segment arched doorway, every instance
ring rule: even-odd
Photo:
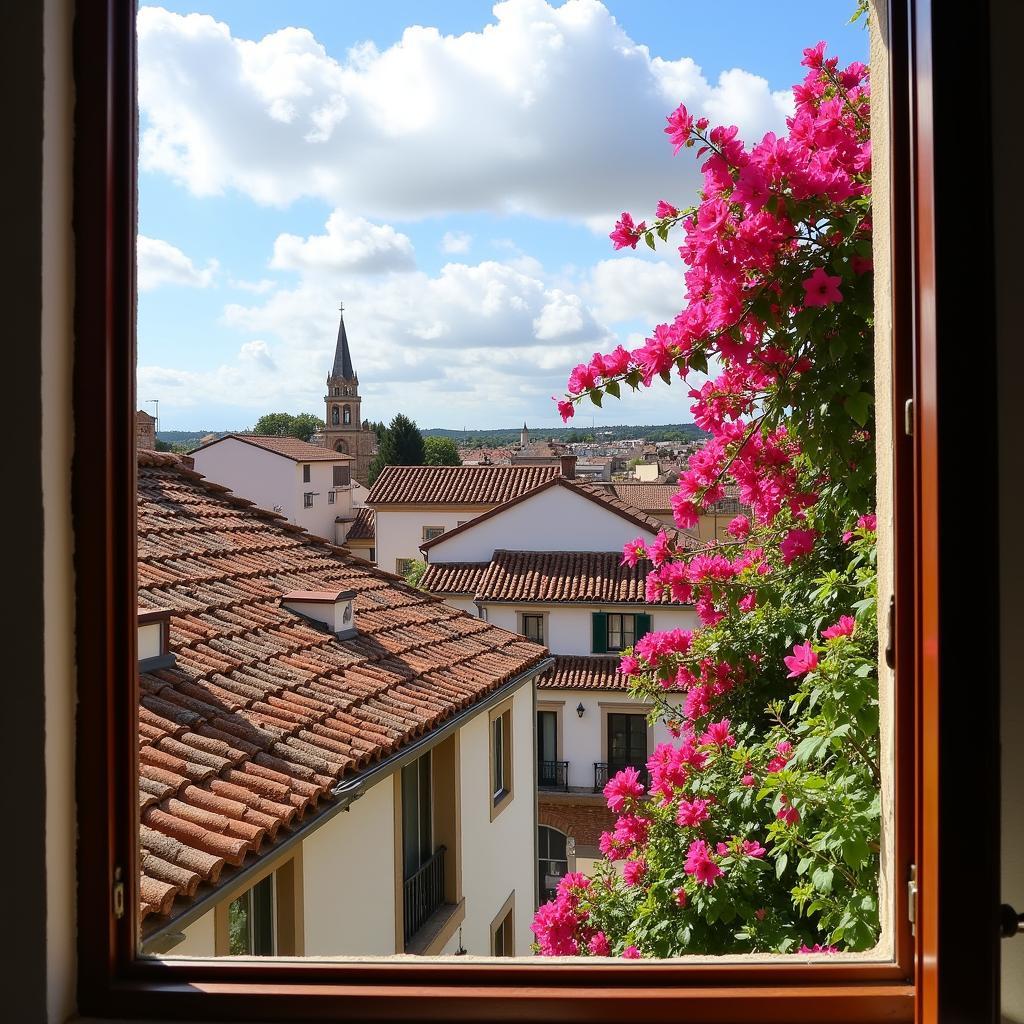
[[[340,439],[334,443],[334,450],[339,453],[348,454],[349,452],[349,447],[347,441]]]
[[[555,897],[559,880],[568,872],[568,838],[566,834],[550,826],[538,825],[538,895],[540,904],[546,903]]]

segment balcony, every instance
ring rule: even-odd
[[[569,792],[568,779],[568,761],[538,761],[538,769],[537,784],[539,789],[556,790]]]
[[[444,863],[445,847],[441,846],[416,872],[403,882],[404,939],[407,945],[426,922],[444,903]]]
[[[602,792],[609,779],[626,767],[633,767],[639,774],[639,780],[646,790],[649,783],[649,773],[646,766],[603,762],[594,762],[594,783],[593,792],[597,793]]]

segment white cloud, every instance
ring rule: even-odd
[[[264,294],[276,287],[277,282],[270,279],[261,279],[258,281],[250,281],[232,278],[229,282],[229,286],[234,289],[249,292],[255,294]]]
[[[652,325],[671,321],[684,305],[684,267],[681,261],[668,262],[629,256],[620,256],[599,262],[591,271],[589,284],[585,292],[596,314],[609,323],[637,320],[643,320]]]
[[[441,251],[450,254],[462,254],[468,252],[472,242],[472,236],[465,232],[451,231],[446,231],[441,240],[440,247]]]
[[[298,270],[307,273],[335,274],[339,272],[366,273],[412,270],[415,266],[413,245],[408,237],[386,224],[374,224],[361,217],[350,217],[336,208],[326,222],[326,234],[310,236],[304,239],[292,234],[282,234],[276,239],[270,266],[274,269]]]
[[[204,288],[210,285],[218,268],[218,261],[211,259],[204,269],[197,268],[192,260],[180,250],[166,241],[139,235],[137,241],[137,267],[138,287],[139,291],[149,291],[166,284]]]
[[[252,41],[233,37],[228,26],[204,15],[181,16],[153,7],[142,8],[138,18],[142,168],[167,174],[200,196],[236,189],[263,203],[283,204],[310,195],[375,217],[416,217],[459,210],[519,211],[584,220],[607,231],[616,212],[627,208],[643,216],[658,198],[688,202],[696,184],[696,163],[688,153],[673,161],[662,131],[665,114],[681,101],[715,119],[738,124],[746,136],[781,128],[791,102],[788,94],[772,93],[765,79],[735,68],[710,84],[692,59],[663,60],[632,40],[598,0],[568,0],[556,8],[543,0],[506,0],[495,5],[493,21],[480,31],[445,37],[433,28],[410,26],[396,44],[382,51],[367,42],[340,59],[329,54],[307,29],[289,28]]]

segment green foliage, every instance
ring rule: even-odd
[[[404,577],[406,583],[419,589],[423,575],[426,571],[427,566],[424,561],[414,560],[410,566]]]
[[[251,431],[256,434],[274,436],[292,436],[308,442],[312,435],[325,427],[324,421],[311,413],[302,413],[295,415],[283,412],[265,414],[259,418]]]
[[[385,466],[394,465],[426,465],[426,454],[422,435],[414,422],[402,414],[397,414],[392,420],[380,441],[378,454],[371,463],[368,472],[368,485],[372,486]]]
[[[455,442],[449,438],[433,436],[424,439],[425,465],[448,466],[457,466],[462,464]]]

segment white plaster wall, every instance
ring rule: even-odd
[[[602,761],[602,704],[619,704],[636,706],[638,702],[625,692],[575,689],[538,689],[537,702],[562,702],[563,748],[558,753],[558,760],[569,761],[568,786],[592,788],[594,780],[594,763]],[[659,720],[654,727],[654,744],[673,741],[664,723]],[[578,716],[576,708],[582,703],[584,708],[583,717]]]
[[[171,957],[212,957],[216,956],[215,933],[215,912],[211,910],[183,930],[184,940],[175,946],[167,955]]]
[[[597,611],[612,612],[642,612],[651,615],[651,630],[669,630],[675,628],[695,629],[699,622],[692,608],[681,606],[668,608],[618,605],[569,606],[550,604],[514,604],[484,603],[487,620],[493,624],[514,632],[519,632],[519,611],[548,611],[546,645],[553,654],[576,655],[592,655],[592,613]]]
[[[234,438],[227,438],[196,452],[193,456],[196,470],[211,480],[228,487],[236,494],[254,502],[260,508],[272,510],[277,506],[288,520],[307,529],[310,533],[335,542],[335,517],[352,513],[351,492],[346,488],[333,488],[333,462],[310,462],[310,482],[303,482],[302,464]],[[313,509],[305,509],[302,496],[309,491],[315,492]],[[329,504],[327,494],[337,489],[336,504]]]
[[[303,875],[305,950],[306,956],[357,955],[389,955],[395,953],[395,891],[393,778],[389,776],[376,784],[347,810],[338,813],[303,842]]]
[[[478,617],[477,608],[472,598],[454,597],[445,598],[445,603],[469,614],[475,618]]]
[[[418,547],[423,541],[423,526],[439,526],[452,531],[459,523],[472,519],[481,514],[480,510],[453,510],[447,507],[435,507],[410,510],[376,509],[376,543],[377,563],[379,567],[389,572],[395,573],[396,558],[423,560],[424,556]],[[435,557],[434,561],[442,560]]]
[[[463,892],[466,903],[466,916],[462,927],[464,948],[471,954],[490,955],[490,924],[511,893],[515,889],[515,947],[518,955],[528,955],[533,936],[529,929],[534,910],[535,849],[534,728],[532,686],[522,686],[514,695],[512,713],[513,749],[513,799],[494,821],[490,822],[489,723],[487,713],[479,714],[460,730],[462,853]]]
[[[656,531],[644,529],[622,518],[607,508],[564,487],[554,486],[508,508],[471,529],[433,545],[429,551],[429,561],[475,562],[488,561],[497,549],[550,551],[620,551],[626,543],[639,535],[655,536]]]

